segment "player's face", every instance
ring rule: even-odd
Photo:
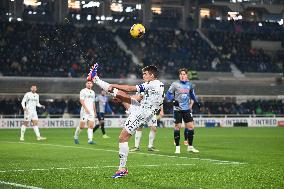
[[[93,87],[93,83],[90,81],[89,80],[86,84],[86,88],[91,89]]]
[[[187,73],[184,71],[182,71],[181,73],[180,71],[179,78],[181,81],[187,81],[188,79]]]
[[[35,86],[31,86],[31,92],[34,93],[37,91],[37,87]]]
[[[105,91],[101,91],[101,95],[105,96],[106,94],[106,92]]]
[[[143,73],[143,78],[144,82],[147,82],[153,80],[154,77],[155,76],[147,71],[146,71],[144,72]]]

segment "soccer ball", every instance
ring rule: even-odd
[[[139,38],[143,37],[143,36],[145,33],[145,27],[141,24],[137,23],[139,24],[135,24],[131,27],[130,32],[131,36],[134,38]]]

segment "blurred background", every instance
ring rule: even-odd
[[[100,65],[100,77],[111,83],[118,83],[137,84],[141,82],[141,67],[152,64],[159,66],[161,80],[166,84],[166,90],[173,81],[178,79],[178,69],[182,67],[189,69],[188,75],[194,84],[197,96],[202,103],[201,109],[194,107],[194,115],[201,117],[217,117],[228,116],[249,117],[253,116],[284,117],[284,85],[283,81],[284,65],[284,29],[283,25],[284,13],[284,1],[280,0],[126,0],[106,0],[102,1],[80,0],[0,0],[0,118],[20,118],[24,116],[20,103],[24,93],[29,91],[31,85],[36,83],[40,97],[40,102],[46,106],[45,110],[40,109],[38,114],[42,117],[60,118],[65,117],[78,117],[80,110],[80,105],[78,99],[80,90],[85,87],[85,80],[90,66],[97,61]],[[137,22],[146,25],[146,35],[140,39],[132,39],[129,33],[130,27]],[[110,104],[115,114],[109,116],[120,116],[126,114],[121,105],[116,104],[110,100]],[[170,103],[165,101],[164,106],[165,113],[169,115],[173,112]],[[95,87],[95,92],[100,93],[99,88]]]

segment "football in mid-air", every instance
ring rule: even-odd
[[[131,27],[130,32],[131,36],[134,38],[139,38],[143,37],[143,36],[145,33],[145,27],[141,24],[137,23],[139,24],[135,24]]]

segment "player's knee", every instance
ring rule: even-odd
[[[151,127],[151,131],[152,131],[156,133],[157,132],[157,128],[155,127]]]
[[[119,143],[125,142],[129,142],[128,141],[131,136],[125,129],[123,129],[120,134],[119,137]]]
[[[174,128],[176,130],[180,130],[181,126],[179,125],[175,125]]]
[[[194,129],[194,127],[195,127],[193,122],[189,122],[188,125],[189,130],[190,129]]]
[[[119,143],[127,142],[127,138],[125,136],[121,135],[119,137]]]

